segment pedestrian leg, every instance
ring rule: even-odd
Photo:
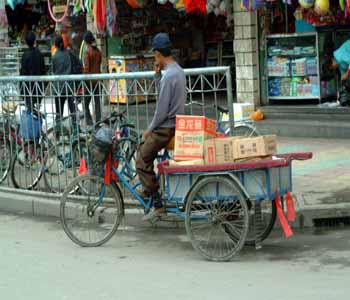
[[[99,122],[101,119],[101,98],[99,93],[98,86],[96,86],[94,92],[94,100],[95,114],[95,118],[96,122]]]

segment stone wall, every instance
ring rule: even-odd
[[[257,39],[257,24],[256,26],[257,19],[256,12],[250,12],[241,9],[239,0],[233,0],[234,7],[234,19],[235,35],[234,48],[236,64],[236,76],[237,102],[247,102],[257,104],[260,102],[259,89],[259,75],[258,62]]]

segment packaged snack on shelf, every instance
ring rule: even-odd
[[[312,58],[307,58],[306,63],[306,73],[309,75],[316,75],[318,73],[317,66],[317,59],[314,57],[310,57]]]
[[[279,78],[275,78],[273,79],[269,79],[268,84],[269,96],[275,97],[276,96],[280,96],[281,94],[281,79]]]

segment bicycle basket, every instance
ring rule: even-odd
[[[111,152],[112,148],[112,130],[107,127],[103,127],[99,129],[93,137],[92,143],[90,147],[90,150],[93,161],[94,161],[101,164],[106,162],[109,153]]]

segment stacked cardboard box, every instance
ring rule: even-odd
[[[216,137],[216,121],[207,118],[203,116],[190,116],[180,115],[176,117],[175,149],[174,150],[174,161],[186,161],[181,165],[186,164],[199,164],[204,162],[204,143],[207,139],[211,139]]]
[[[203,116],[189,116],[179,115],[176,119],[175,147],[174,152],[174,160],[169,161],[171,166],[195,165],[208,164],[222,164],[235,162],[270,156],[276,153],[277,149],[276,135],[271,135],[248,138],[240,137],[217,137],[216,128],[216,121],[207,118]]]
[[[204,146],[204,151],[205,155],[204,160],[206,164],[219,164],[230,163],[260,157],[267,157],[272,155],[276,153],[277,149],[276,135],[268,135],[266,136],[262,136],[250,138],[236,137],[218,138],[210,140],[205,141]]]

